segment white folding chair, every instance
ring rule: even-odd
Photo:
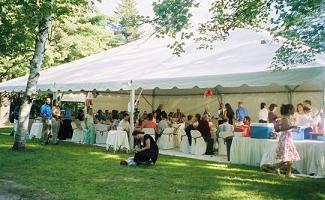
[[[71,141],[80,143],[81,142],[83,141],[84,133],[83,129],[84,128],[80,129],[75,122],[71,122],[71,125],[73,130],[73,134],[71,140]],[[81,127],[83,127],[83,124],[85,126],[83,122],[81,122]]]
[[[144,132],[144,133],[149,135],[155,140],[156,139],[155,136],[155,130],[152,128],[142,128],[142,132]]]
[[[175,129],[173,128],[166,128],[163,132],[163,133],[159,138],[157,142],[158,148],[161,149],[171,149],[175,148],[174,137],[176,136],[172,135],[175,133]]]
[[[180,131],[181,135],[180,150],[182,152],[186,153],[190,153],[191,151],[189,144],[188,137],[189,136],[187,136],[185,131],[181,129]]]
[[[198,155],[204,155],[206,153],[207,145],[202,136],[200,132],[196,130],[192,130],[191,132],[192,140],[191,150],[191,154]]]
[[[225,132],[221,132],[219,133],[218,144],[218,154],[221,155],[227,155],[227,150],[225,142],[225,138],[231,136],[235,135],[233,134],[235,133],[227,131]]]
[[[106,141],[108,136],[108,125],[101,124],[97,124],[95,125],[96,131],[96,143],[99,144],[105,144]]]

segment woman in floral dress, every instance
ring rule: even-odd
[[[291,129],[296,127],[292,125],[291,118],[290,120],[291,117],[294,113],[294,109],[293,105],[289,104],[286,105],[282,105],[280,110],[282,117],[282,119],[278,121],[275,125],[275,127],[276,131],[281,132],[278,145],[276,149],[276,160],[278,161],[277,168],[279,169],[285,166],[287,167],[287,176],[290,177],[294,177],[291,172],[291,167],[293,163],[293,162],[301,160],[300,159],[299,155],[295,147],[293,142]]]

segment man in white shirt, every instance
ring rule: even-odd
[[[229,125],[228,118],[224,118],[223,122],[224,120],[224,123],[220,125],[219,126],[217,132],[217,138],[219,135],[219,133],[224,132],[233,132],[234,130],[234,126],[230,124]]]
[[[130,126],[129,119],[129,115],[128,113],[124,113],[123,115],[123,119],[119,122],[118,128],[122,130],[127,132],[128,134],[130,131]]]

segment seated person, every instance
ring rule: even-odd
[[[153,115],[154,114],[150,113],[147,115],[147,119],[143,121],[141,128],[152,128],[155,130],[155,134],[157,131],[157,125],[153,120]]]
[[[224,124],[219,125],[218,129],[217,130],[217,136],[219,137],[220,132],[234,132],[234,126],[230,124],[229,123],[229,119],[226,117],[222,119],[223,123]]]
[[[128,113],[124,113],[123,115],[123,119],[119,122],[118,127],[119,128],[124,131],[125,131],[129,134],[131,128],[130,126],[129,119],[129,115]]]
[[[157,135],[156,142],[158,138],[162,135],[164,130],[167,128],[171,127],[171,123],[167,120],[167,113],[164,111],[162,111],[161,114],[161,119],[158,124]]]
[[[105,121],[106,119],[105,115],[104,114],[100,108],[95,116],[96,120],[101,121]]]
[[[133,134],[132,134],[139,144],[140,148],[136,149],[135,151],[135,155],[133,161],[138,164],[141,163],[146,163],[152,165],[153,165],[156,163],[158,156],[159,151],[156,143],[153,138],[149,135],[147,134],[143,134],[143,133],[138,131],[134,131]]]
[[[191,146],[192,139],[191,132],[192,130],[196,130],[193,124],[197,121],[195,116],[191,115],[188,115],[187,119],[188,121],[188,125],[185,129],[186,134],[188,138],[189,144]]]
[[[204,115],[198,125],[197,130],[200,131],[201,134],[207,144],[206,155],[213,155],[213,139],[211,137],[211,132],[209,124],[209,119],[208,115]]]
[[[249,116],[245,116],[244,119],[243,123],[244,123],[242,126],[244,131],[244,135],[248,137],[250,137],[250,132],[251,118]]]

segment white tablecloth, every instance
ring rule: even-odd
[[[114,151],[125,148],[128,152],[130,149],[130,147],[127,132],[118,130],[112,130],[108,132],[108,134],[106,142],[106,147],[107,151],[110,147],[113,147]]]
[[[32,139],[34,137],[40,139],[42,136],[42,132],[43,124],[40,122],[34,122],[31,127],[30,133],[29,135],[29,139]]]
[[[105,124],[95,124],[96,136],[96,143],[99,144],[105,144],[105,143],[107,139],[108,133],[108,129],[109,131],[110,126]]]
[[[277,140],[257,139],[241,137],[234,137],[231,148],[230,155],[230,159],[231,163],[251,165],[256,166],[260,166],[263,156],[276,148],[278,142]],[[303,174],[315,174],[319,176],[325,176],[325,144],[321,141],[304,140],[302,141],[294,141],[295,146],[300,156],[301,160],[297,162],[294,162],[293,167]]]

